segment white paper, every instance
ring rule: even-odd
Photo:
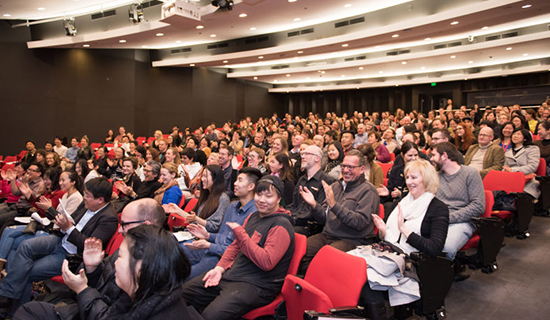
[[[194,237],[190,232],[186,231],[179,231],[172,234],[176,237],[176,238],[178,242],[182,242],[184,241],[193,239]]]

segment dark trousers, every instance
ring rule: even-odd
[[[14,316],[13,315],[13,320],[31,320],[29,319],[38,320],[54,320],[61,319],[53,304],[45,302],[32,301],[32,302],[27,303],[18,308]]]
[[[304,276],[313,258],[322,247],[326,245],[329,245],[339,250],[346,252],[355,249],[357,245],[367,244],[366,239],[348,240],[344,240],[332,237],[327,235],[323,233],[320,233],[307,238],[307,249],[306,253],[301,262],[300,269],[300,274]]]
[[[200,312],[202,309],[202,315],[205,320],[218,320],[222,319],[226,320],[239,319],[248,312],[272,302],[277,293],[263,289],[249,283],[243,282],[236,282],[221,280],[219,286],[204,288],[203,274],[190,280],[184,284],[182,296],[188,304],[196,308]]]

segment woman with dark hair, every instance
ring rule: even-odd
[[[67,260],[62,267],[62,274],[70,289],[76,292],[78,305],[82,320],[133,319],[165,320],[170,319],[192,319],[190,312],[182,296],[182,284],[189,275],[190,271],[190,263],[183,250],[171,233],[158,227],[150,225],[140,225],[128,231],[118,251],[118,255],[115,265],[115,284],[126,294],[120,294],[116,300],[109,304],[104,301],[100,292],[94,288],[88,286],[88,280],[83,272],[77,275],[73,274],[69,269]],[[86,239],[85,247],[91,250],[101,250],[102,243],[95,238]]]
[[[110,129],[109,128],[108,133],[104,141],[106,143],[113,143],[113,142],[115,138],[113,130]]]
[[[538,133],[541,139],[534,141],[534,144],[539,147],[541,156],[543,158],[545,158],[547,166],[547,175],[550,175],[550,171],[548,169],[550,166],[550,121],[546,121],[539,124],[538,129]]]
[[[82,159],[78,159],[74,166],[74,171],[83,179],[85,184],[89,180],[94,177],[92,176],[88,177],[91,170],[87,161],[88,160]]]
[[[376,152],[376,160],[377,160],[383,163],[386,163],[390,161],[390,156],[389,151],[385,145],[381,143],[380,142],[380,136],[379,132],[371,131],[367,133],[367,140],[368,142]]]
[[[540,149],[532,143],[531,133],[527,129],[521,128],[516,128],[512,134],[512,147],[505,152],[505,160],[503,168],[503,171],[508,172],[521,172],[527,175],[535,173],[538,167],[540,159]],[[539,187],[540,183],[537,179],[532,179],[525,184],[524,191],[537,199],[540,195]]]
[[[47,168],[46,159],[47,154],[46,150],[42,149],[37,149],[36,151],[35,158],[35,162],[40,163],[43,167]]]
[[[376,153],[372,146],[368,143],[357,146],[357,148],[365,157],[366,162],[365,171],[365,178],[372,184],[376,187],[383,186],[383,182],[384,176],[381,166],[374,162],[375,156],[376,158]]]
[[[209,146],[210,146],[210,139],[207,137],[202,137],[199,144],[199,150],[203,151],[206,155],[208,157],[212,151]]]
[[[73,171],[64,171],[59,175],[60,169],[47,169],[44,175],[45,184],[48,186],[49,190],[44,196],[40,197],[34,204],[40,211],[42,217],[47,210],[49,216],[56,216],[59,212],[64,212],[70,215],[76,210],[82,201],[83,185],[82,179]],[[45,231],[37,231],[34,235],[32,232],[23,233],[27,225],[6,228],[3,233],[0,242],[0,268],[13,258],[19,245],[25,240],[34,237],[48,235]],[[56,191],[52,191],[54,187]]]
[[[341,168],[340,166],[343,160],[345,155],[342,147],[340,143],[336,141],[329,144],[327,149],[328,153],[328,162],[323,171],[336,180],[340,179],[341,172]]]
[[[276,176],[280,178],[284,184],[283,199],[284,203],[281,205],[284,207],[292,203],[293,201],[293,195],[295,183],[293,175],[289,157],[287,153],[278,153],[269,158],[269,166],[270,174]]]
[[[455,145],[460,152],[464,155],[470,146],[474,144],[477,144],[477,140],[473,134],[469,125],[463,122],[462,122],[457,125],[455,132]]]
[[[146,152],[146,161],[153,161],[160,162],[159,155],[160,155],[159,151],[155,148],[148,148]]]
[[[395,200],[408,193],[404,172],[405,167],[408,163],[418,159],[419,153],[417,145],[410,141],[406,141],[401,148],[401,155],[404,161],[396,161],[394,165],[388,173],[388,183],[387,187],[382,186],[382,187],[377,186],[379,195],[382,197],[381,202],[392,202]]]
[[[511,119],[511,121],[514,125],[514,128],[517,129],[525,129],[529,130],[529,126],[527,124],[526,120],[524,116],[519,114],[514,114]]]
[[[202,170],[200,188],[200,197],[193,211],[187,213],[176,205],[167,205],[163,206],[166,212],[175,213],[185,218],[188,223],[195,223],[204,226],[208,232],[213,233],[218,231],[220,227],[226,210],[230,203],[230,199],[225,192],[225,182],[222,170],[220,166],[212,165],[208,165]]]
[[[511,145],[511,136],[514,130],[514,124],[511,122],[506,122],[501,126],[499,134],[499,138],[494,141],[493,144],[495,144],[499,146],[504,149],[505,154]]]

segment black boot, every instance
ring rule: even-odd
[[[386,312],[385,303],[381,302],[376,302],[374,303],[367,303],[366,307],[367,311],[367,315],[368,319],[373,320],[386,320]]]

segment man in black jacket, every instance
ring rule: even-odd
[[[112,209],[110,202],[112,190],[112,184],[105,178],[96,178],[86,182],[83,201],[71,217],[61,213],[56,215],[55,222],[61,231],[61,235],[52,235],[30,239],[20,245],[14,258],[8,262],[7,275],[0,284],[0,308],[7,312],[11,308],[14,300],[24,303],[30,300],[32,282],[43,280],[60,274],[63,261],[68,254],[83,253],[85,239],[89,237],[94,237],[102,241],[106,245],[116,230],[118,221],[116,213]]]

